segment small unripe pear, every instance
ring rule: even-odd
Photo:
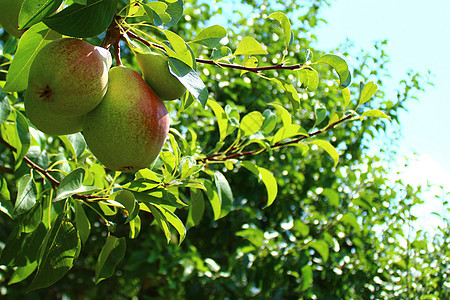
[[[152,88],[161,99],[166,100],[172,100],[180,98],[185,93],[186,89],[184,85],[171,73],[169,69],[168,58],[164,55],[156,53],[150,53],[144,54],[140,53],[136,53],[136,59],[139,65],[146,83]]]
[[[108,71],[112,63],[112,59],[109,51],[104,48],[94,46],[85,41],[73,38],[64,38],[52,42],[43,47],[36,56],[30,68],[27,91],[25,99],[25,106],[32,104],[41,106],[43,110],[55,114],[73,117],[83,115],[95,108],[101,101],[106,92],[108,84]]]
[[[43,132],[52,135],[63,135],[75,133],[81,131],[84,117],[84,115],[74,117],[61,115],[53,114],[44,109],[38,102],[33,101],[31,102],[27,102],[26,107],[26,114],[31,123],[38,129]],[[24,92],[27,93],[28,91]]]
[[[147,167],[156,159],[164,144],[168,133],[170,120],[167,109],[162,101],[137,72],[122,66],[110,68],[109,77],[109,84],[107,93],[99,105],[85,116],[83,127],[83,135],[92,153],[109,169],[120,171],[135,171]]]
[[[0,23],[6,32],[18,38],[20,38],[24,31],[18,29],[18,22],[19,14],[22,4],[25,0],[0,0]]]

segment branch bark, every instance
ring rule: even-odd
[[[267,66],[259,67],[249,67],[235,64],[225,63],[207,59],[196,58],[196,62],[206,64],[212,65],[220,67],[227,68],[242,70],[255,73],[259,73],[263,71],[274,70],[295,70],[299,69],[304,65],[300,64],[290,65],[279,64]],[[139,41],[149,47],[152,47],[164,50],[163,46],[153,43],[149,42],[143,38],[130,31],[129,30],[126,34],[131,38]]]
[[[265,148],[260,148],[244,152],[242,152],[226,155],[231,151],[233,151],[233,148],[225,152],[216,153],[206,157],[197,160],[197,162],[207,163],[208,162],[220,162],[232,159],[234,159],[261,153],[268,150]],[[335,122],[330,124],[326,127],[295,139],[285,142],[279,142],[269,147],[273,149],[298,143],[304,140],[318,135],[324,132],[332,129],[338,125],[352,118],[355,114],[350,114]]]

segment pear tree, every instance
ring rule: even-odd
[[[249,172],[257,177],[265,193],[263,206],[268,210],[277,205],[278,185],[273,169],[258,165],[253,158],[262,155],[276,155],[291,147],[296,147],[303,152],[318,152],[322,160],[331,160],[333,169],[344,159],[333,144],[333,131],[372,118],[391,118],[380,109],[367,109],[367,104],[378,91],[377,84],[371,81],[352,84],[352,73],[344,56],[330,53],[315,57],[308,51],[302,61],[292,61],[288,57],[295,39],[288,14],[280,10],[264,17],[281,34],[274,43],[283,43],[282,53],[272,53],[270,47],[251,35],[245,36],[236,45],[229,42],[227,28],[219,25],[208,25],[188,39],[186,34],[176,29],[180,20],[188,22],[184,0],[148,1],[138,0],[18,1],[0,0],[0,22],[17,46],[9,52],[3,48],[5,78],[1,78],[0,141],[4,151],[0,160],[2,174],[1,185],[1,211],[14,225],[0,257],[0,263],[13,271],[9,283],[27,282],[29,291],[42,289],[57,284],[76,264],[81,252],[92,243],[92,232],[97,224],[104,231],[92,275],[97,283],[114,276],[116,267],[124,257],[129,240],[140,240],[139,232],[150,223],[158,227],[168,243],[175,241],[180,245],[188,237],[187,228],[201,226],[206,204],[210,205],[214,220],[220,223],[235,207],[233,184],[228,181],[226,172]],[[242,85],[269,83],[276,87],[273,91],[283,102],[267,100],[241,114],[236,107],[222,102],[208,88],[214,78],[202,65],[232,72],[238,76],[224,80],[242,80]],[[326,94],[332,92],[341,96],[332,110],[303,95]],[[209,138],[201,128],[212,127],[218,135],[213,142],[199,143]],[[319,84],[321,77],[332,73],[327,89]],[[198,118],[195,128],[184,116],[188,113]],[[209,125],[200,120],[200,116],[209,116],[215,122]],[[308,111],[300,107],[309,100]],[[8,187],[5,178],[16,184]]]

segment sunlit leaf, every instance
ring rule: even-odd
[[[264,49],[264,48],[257,40],[252,37],[245,37],[240,43],[238,47],[234,53],[234,55],[264,55],[269,53]]]

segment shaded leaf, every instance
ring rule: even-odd
[[[96,36],[105,31],[111,23],[115,14],[118,0],[88,0],[86,5],[75,3],[64,9],[60,12],[50,17],[44,19],[43,22],[49,27],[59,33],[67,36],[83,38]]]
[[[63,0],[24,0],[22,4],[18,19],[19,29],[27,28],[40,22],[44,18],[52,13],[56,11],[61,4]]]
[[[345,88],[350,85],[351,81],[351,74],[348,68],[348,65],[346,61],[342,58],[336,55],[330,54],[325,54],[316,62],[319,63],[325,63],[329,65],[335,69],[339,76],[340,80],[340,88]]]
[[[112,236],[108,236],[104,245],[99,255],[95,268],[95,279],[96,284],[107,278],[111,277],[114,273],[115,269],[125,255],[126,247],[126,242],[125,237],[119,238]]]
[[[199,100],[204,108],[208,99],[208,91],[205,85],[196,71],[183,62],[175,58],[169,57],[169,65],[172,73],[186,88],[195,98]]]
[[[80,194],[85,193],[92,192],[99,189],[97,187],[89,186],[83,186],[83,182],[85,174],[85,170],[82,168],[78,168],[73,171],[63,178],[56,192],[56,196],[53,201],[55,202],[60,201],[76,194]]]
[[[233,197],[230,185],[224,175],[219,171],[215,171],[214,174],[214,180],[217,190],[221,205],[221,211],[220,218],[224,217],[230,212],[232,205],[233,201]]]
[[[29,211],[36,203],[36,189],[35,184],[31,175],[32,174],[25,174],[18,182],[18,193],[14,208],[14,214],[22,214]]]
[[[37,272],[32,282],[28,288],[29,291],[47,287],[59,281],[72,267],[79,254],[81,246],[81,241],[74,226],[69,221],[63,221],[63,213],[56,220],[49,232],[46,235],[42,249]]]

